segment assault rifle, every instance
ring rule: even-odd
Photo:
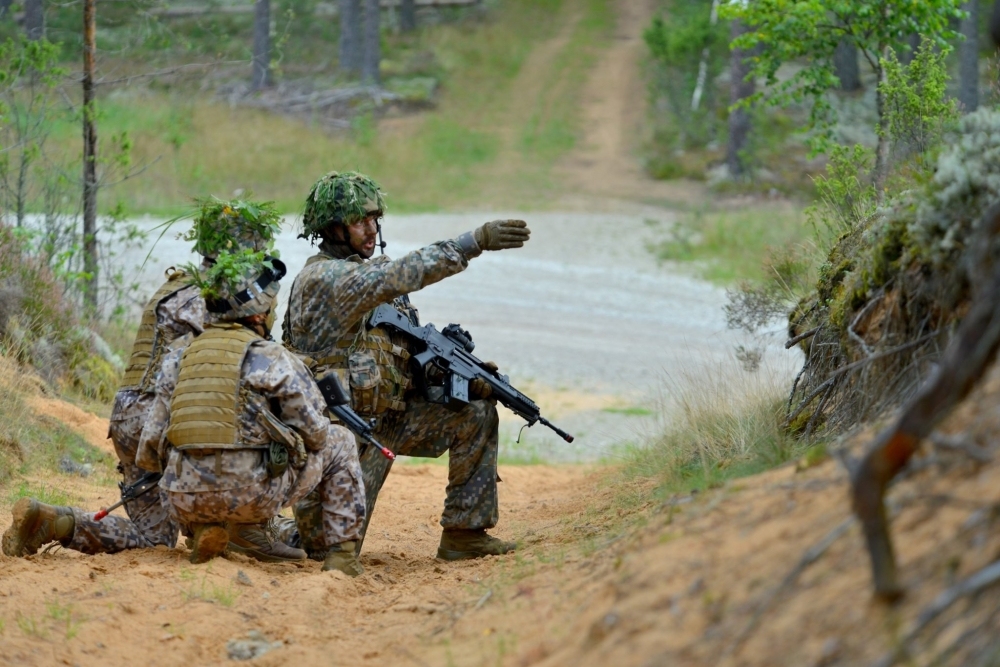
[[[121,500],[107,508],[103,508],[94,515],[94,519],[99,521],[106,517],[110,512],[120,507],[125,503],[136,499],[145,494],[157,486],[162,474],[158,472],[148,472],[131,485],[125,485],[124,482],[119,482],[119,486],[121,493]]]
[[[390,461],[395,459],[395,454],[376,440],[373,436],[373,429],[372,425],[351,409],[349,397],[337,379],[335,374],[331,373],[317,382],[319,388],[330,411],[337,419],[358,436],[378,449]]]
[[[376,308],[368,322],[368,328],[383,326],[406,335],[423,349],[411,357],[416,383],[427,399],[457,411],[470,402],[470,382],[477,379],[486,382],[492,389],[492,397],[527,421],[528,428],[537,422],[551,429],[567,442],[573,442],[574,437],[556,426],[541,416],[539,407],[528,397],[511,386],[507,375],[502,375],[472,354],[475,345],[470,334],[456,324],[450,324],[440,332],[431,324],[417,326],[405,315],[389,304],[383,304]],[[428,377],[428,370],[433,378],[437,374],[443,375],[443,385],[432,385]]]

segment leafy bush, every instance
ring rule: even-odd
[[[725,117],[726,100],[718,94],[714,81],[725,64],[728,51],[727,27],[721,23],[711,24],[711,3],[677,0],[671,4],[669,18],[656,17],[644,33],[644,39],[649,49],[652,63],[651,90],[655,110],[666,115],[658,128],[658,140],[672,144],[675,149],[703,147],[717,138]],[[700,77],[704,84],[702,97],[696,109],[692,100]],[[705,72],[701,71],[704,62]]]

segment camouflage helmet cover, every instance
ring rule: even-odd
[[[307,198],[303,215],[303,232],[299,238],[316,238],[323,229],[333,224],[348,225],[373,213],[381,215],[385,210],[384,194],[377,182],[365,175],[354,171],[342,172],[333,171],[326,174],[315,183]]]
[[[207,308],[219,321],[234,321],[255,315],[269,313],[276,304],[277,296],[280,289],[280,281],[287,272],[284,263],[274,257],[268,256],[251,268],[249,256],[244,256],[248,263],[240,266],[238,261],[232,265],[232,269],[241,273],[239,277],[231,277],[224,272],[217,273],[207,289],[203,288]],[[226,255],[222,255],[220,261],[225,262]]]
[[[184,238],[195,242],[194,251],[213,260],[222,252],[233,252],[239,249],[245,249],[255,252],[271,253],[275,238],[280,231],[281,219],[272,202],[256,202],[244,199],[222,200],[214,197],[197,200],[198,210],[192,227]]]

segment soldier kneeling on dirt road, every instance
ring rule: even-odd
[[[145,306],[121,387],[116,394],[110,418],[109,436],[113,442],[126,488],[143,480],[145,472],[135,464],[140,433],[153,405],[155,384],[165,352],[174,341],[184,336],[198,336],[211,320],[199,287],[191,284],[192,273],[170,268],[166,280]],[[112,515],[96,518],[95,513],[79,508],[48,505],[32,498],[20,499],[13,509],[13,524],[4,535],[2,549],[7,556],[24,556],[36,553],[41,546],[57,540],[66,548],[90,554],[118,552],[122,550],[162,546],[173,547],[177,541],[178,525],[170,516],[156,487],[140,495],[125,499],[124,506],[129,518]],[[260,252],[269,252],[280,226],[280,217],[268,204],[242,200],[222,201],[212,198],[201,201],[193,226],[186,238],[195,242],[194,251],[204,256],[200,270],[208,270],[215,263],[220,239],[228,245]],[[273,521],[231,527],[231,549],[264,561],[302,560],[306,554],[272,538]]]
[[[364,418],[376,420],[375,437],[398,455],[436,457],[449,452],[449,480],[441,523],[443,531],[437,556],[451,560],[505,554],[516,546],[486,534],[499,519],[497,489],[498,413],[488,384],[482,381],[470,383],[471,401],[457,412],[428,400],[415,388],[409,362],[413,343],[380,327],[369,328],[366,321],[375,307],[389,303],[417,324],[417,312],[406,295],[464,270],[470,260],[485,251],[522,247],[531,233],[523,220],[495,220],[455,239],[437,242],[394,261],[383,255],[372,260],[385,207],[379,187],[371,178],[354,172],[330,172],[316,182],[305,203],[302,238],[320,242],[319,251],[294,280],[283,328],[283,343],[310,365],[318,380],[336,372],[342,385],[350,388],[352,409]],[[366,447],[361,456],[369,518],[391,464],[374,447]],[[296,518],[315,512],[316,506],[306,502],[295,506]],[[311,536],[302,534],[302,546],[312,553]]]
[[[268,257],[261,266],[258,254],[243,251],[221,254],[214,267],[198,277],[208,308],[217,320],[189,345],[167,353],[156,386],[156,399],[140,439],[137,461],[144,469],[163,469],[161,484],[172,517],[193,534],[191,562],[199,564],[223,553],[230,537],[226,524],[256,524],[267,520],[312,492],[320,507],[316,526],[299,526],[320,536],[318,547],[324,551],[324,570],[338,569],[352,576],[362,573],[355,552],[365,514],[364,492],[353,433],[327,419],[323,398],[305,365],[280,345],[267,339],[273,320],[273,305],[286,267],[277,259]]]

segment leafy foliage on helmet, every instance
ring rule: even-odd
[[[233,252],[225,251],[219,254],[213,264],[207,268],[188,263],[183,268],[191,277],[189,282],[200,288],[202,296],[206,299],[225,299],[242,290],[259,275],[264,267],[273,269],[270,259],[274,256],[262,251],[258,251],[248,248],[240,248]]]
[[[241,199],[226,201],[213,197],[196,200],[199,209],[191,229],[183,238],[195,242],[194,250],[203,256],[212,258],[220,256],[224,252],[232,252],[239,248],[245,248],[257,253],[272,253],[273,244],[281,226],[281,218],[275,209],[273,202],[257,202]]]
[[[347,225],[372,213],[381,213],[385,211],[384,195],[376,181],[358,172],[338,172],[334,171],[326,174],[315,183],[307,198],[303,218],[303,233],[299,237],[315,239],[324,228],[334,224]]]

